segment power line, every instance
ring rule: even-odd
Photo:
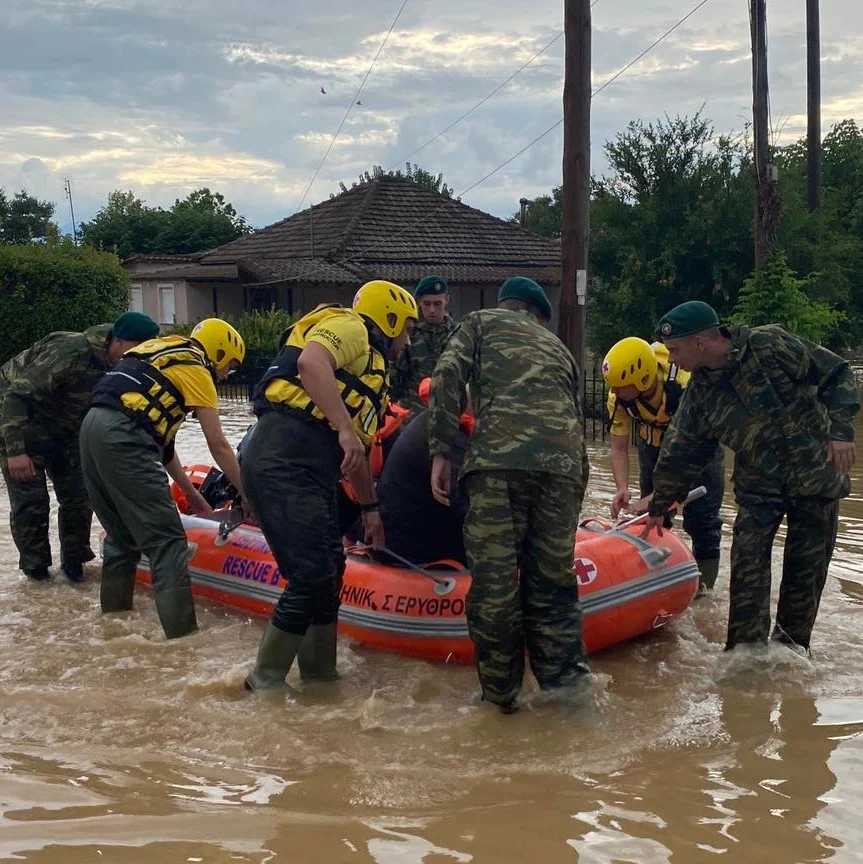
[[[317,167],[294,213],[298,212],[302,206],[339,135],[352,109],[356,103],[362,90],[406,5],[409,0],[403,0],[395,17],[392,22],[388,31],[382,42],[346,111],[325,153]]]
[[[596,96],[617,80],[700,10],[710,0],[702,0],[637,56],[623,67],[602,85],[591,93]],[[562,125],[563,117],[506,160],[477,181],[461,191],[457,197],[460,198],[480,185],[504,168],[537,143]],[[439,206],[426,215],[406,224],[401,230],[387,236],[387,241],[400,236],[408,230],[425,221],[456,201],[458,199],[447,199]],[[325,268],[317,265],[304,273],[289,277],[257,283],[253,283],[253,287],[295,281],[311,276]],[[336,266],[347,263],[380,246],[383,241],[378,241],[361,250],[337,261],[327,263],[326,267]]]
[[[499,92],[519,74],[558,41],[564,34],[561,30],[557,35],[537,52],[509,77],[469,109],[435,135],[416,148],[405,156],[395,162],[388,170],[391,171],[397,166],[408,161],[413,156],[421,151],[448,132]]]
[[[395,162],[387,171],[392,171],[399,165],[406,162],[412,157],[443,136],[504,88],[523,71],[550,48],[564,35],[564,31],[559,31],[556,36],[545,45],[505,80],[480,100],[473,106],[435,135],[405,156]],[[591,5],[591,10],[600,1],[595,0]]]

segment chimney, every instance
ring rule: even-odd
[[[531,201],[528,199],[523,197],[519,199],[520,208],[519,215],[519,226],[523,229],[525,228],[525,224],[527,208]]]

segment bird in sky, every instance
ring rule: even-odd
[[[320,87],[320,92],[325,95],[327,95],[327,91],[325,90],[323,86]]]
[[[356,103],[356,105],[362,106],[362,104],[363,104],[361,100],[357,100]]]

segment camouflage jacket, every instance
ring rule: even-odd
[[[584,481],[585,456],[576,362],[561,340],[526,313],[504,310],[484,310],[468,314],[446,345],[433,373],[429,420],[429,442],[431,455],[448,452],[458,436],[459,420],[465,401],[465,385],[470,385],[476,422],[462,469],[463,476],[473,471],[511,469],[553,473]]]
[[[838,475],[826,459],[829,441],[854,441],[853,421],[859,410],[859,398],[853,373],[846,361],[822,347],[791,334],[775,324],[751,329],[744,326],[730,328],[732,347],[726,367],[716,370],[701,369],[694,372],[684,398],[666,433],[662,452],[654,472],[655,493],[650,509],[651,515],[661,515],[671,503],[684,497],[691,482],[713,456],[717,441],[735,452],[734,483],[737,501],[787,496],[837,498],[848,494],[850,483],[847,475]]]
[[[437,325],[431,325],[423,320],[419,321],[411,336],[411,344],[401,354],[395,363],[392,372],[391,399],[409,409],[418,409],[424,407],[418,398],[417,391],[419,383],[426,377],[430,377],[445,345],[453,333],[458,329],[458,324],[447,314],[444,321]]]
[[[111,330],[111,324],[91,327],[83,333],[60,331],[49,334],[24,351],[7,361],[0,369],[0,436],[7,456],[23,455],[35,447],[70,438],[76,434],[90,403],[92,387],[107,369],[106,342]]]

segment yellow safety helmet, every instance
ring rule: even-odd
[[[415,299],[407,290],[393,283],[382,280],[374,280],[361,285],[353,300],[353,311],[368,318],[389,338],[395,338],[403,331],[409,319],[418,320],[419,316],[418,307]]]
[[[650,344],[644,340],[636,337],[628,337],[619,341],[609,350],[602,364],[602,372],[606,383],[611,389],[634,385],[639,392],[646,392],[656,380],[658,366],[656,357]]]
[[[228,366],[232,361],[243,362],[246,350],[244,340],[236,329],[224,320],[217,318],[208,318],[198,323],[191,332],[190,337],[199,343],[216,370],[221,370]]]
[[[670,365],[670,358],[667,346],[662,342],[657,341],[650,344],[650,346],[653,353],[659,363],[665,363],[666,365]]]

